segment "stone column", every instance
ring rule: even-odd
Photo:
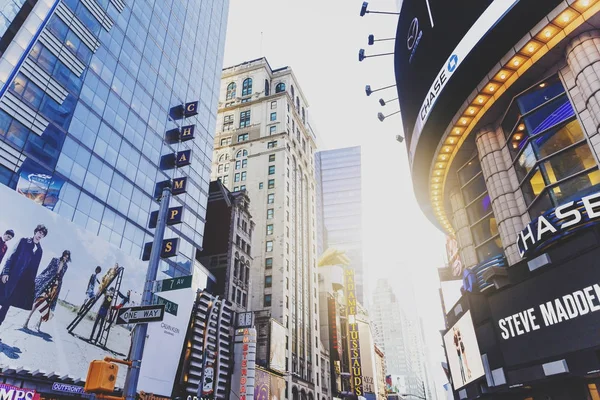
[[[459,246],[459,254],[464,268],[468,268],[477,264],[477,258],[474,246],[472,235],[470,230],[469,223],[463,199],[459,189],[455,189],[450,194],[450,201],[452,209],[452,225],[456,232],[456,236]]]
[[[600,136],[599,132],[600,126],[600,31],[592,30],[583,33],[574,38],[566,48],[566,58],[568,66],[560,70],[560,75],[571,100],[574,105],[580,120],[589,139],[590,145],[594,151],[598,161],[600,153]]]
[[[504,145],[506,141],[500,127],[496,132],[490,125],[481,129],[477,134],[475,139],[483,175],[491,202],[494,216],[498,225],[499,234],[509,266],[521,260],[516,244],[517,235],[524,227],[523,218],[528,219],[526,209],[518,183],[515,171],[510,162],[511,158],[508,150]]]

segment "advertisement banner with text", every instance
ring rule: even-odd
[[[507,366],[515,365],[558,356],[567,353],[593,347],[600,345],[600,311],[600,271],[598,264],[599,250],[595,250],[569,260],[561,266],[547,271],[541,275],[500,292],[490,297],[489,302],[495,331]]]

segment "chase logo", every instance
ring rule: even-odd
[[[447,69],[450,73],[454,72],[454,71],[458,65],[458,56],[455,54],[453,54],[450,58],[447,65]]]

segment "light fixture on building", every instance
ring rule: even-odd
[[[388,86],[373,90],[370,85],[366,85],[365,88],[366,95],[369,96],[373,93],[382,90],[387,89],[392,87],[396,87],[395,86],[394,84]]]
[[[396,98],[388,100],[385,100],[382,98],[379,99],[379,102],[381,106],[385,106],[387,102],[398,100],[398,97],[396,97]]]
[[[387,115],[382,114],[384,113],[379,112],[377,115],[378,118],[382,123],[386,118],[396,114],[400,113],[400,110],[397,111]]]
[[[358,58],[360,63],[361,62],[367,58],[377,57],[381,56],[392,55],[394,54],[394,52],[382,53],[370,55],[365,55],[365,50],[360,48]]]
[[[372,34],[371,33],[368,37],[368,45],[372,45],[376,42],[382,41],[386,41],[395,40],[395,38],[391,38],[375,39],[374,35]]]
[[[364,1],[366,2],[363,2],[361,7],[360,14],[361,17],[368,13],[380,14],[384,14],[399,15],[399,13],[397,12],[388,12],[376,11],[368,10],[368,2]]]

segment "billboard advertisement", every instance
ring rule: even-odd
[[[285,382],[284,378],[270,373],[257,367],[255,377],[255,383],[254,394],[255,400],[281,400],[285,398]]]
[[[47,208],[53,210],[58,200],[60,191],[65,181],[59,177],[54,176],[47,170],[31,160],[26,159],[21,167],[16,187],[16,191],[38,204],[43,205]]]
[[[512,366],[544,359],[561,356],[568,353],[599,346],[600,315],[600,272],[598,265],[600,250],[596,249],[570,258],[557,268],[550,269],[543,274],[518,284],[488,298],[496,335],[506,366]]]
[[[286,373],[286,350],[285,346],[286,340],[286,328],[271,318],[270,329],[269,360],[269,367],[273,370],[282,373]]]
[[[408,393],[406,382],[406,377],[403,375],[386,375],[386,393],[390,393],[403,394]]]
[[[114,324],[119,307],[139,305],[146,271],[146,264],[129,256],[104,240],[66,220],[57,214],[29,200],[7,187],[0,185],[0,200],[4,206],[0,217],[0,230],[4,233],[10,229],[14,235],[3,235],[0,247],[0,355],[0,369],[26,366],[32,370],[40,370],[85,379],[90,361],[110,356],[126,358],[130,345],[132,326]],[[126,369],[121,367],[116,384],[122,388]]]
[[[453,382],[456,391],[460,388],[484,375],[484,370],[473,324],[470,311],[467,311],[444,336],[444,342]]]

